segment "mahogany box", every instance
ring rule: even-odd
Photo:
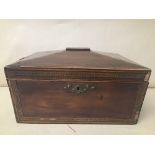
[[[101,124],[105,123],[116,124],[136,124],[139,116],[146,91],[148,86],[148,82],[151,72],[151,70],[119,55],[118,54],[106,53],[99,54],[99,52],[95,52],[87,48],[66,48],[66,50],[45,52],[39,52],[29,56],[25,57],[14,63],[5,67],[5,73],[12,99],[15,114],[17,122],[22,123],[74,123]]]

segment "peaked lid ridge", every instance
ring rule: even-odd
[[[38,52],[31,55],[23,58],[16,62],[8,66],[11,68],[11,67],[30,68],[72,68],[91,69],[105,69],[116,70],[114,69],[121,70],[149,70],[149,68],[147,68],[136,63],[118,54],[114,53],[105,53],[98,51],[93,51],[88,48],[75,48],[77,49],[71,48],[66,48],[66,50],[47,51],[45,52]]]

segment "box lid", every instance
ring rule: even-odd
[[[149,70],[149,69],[134,62],[118,54],[112,53],[105,53],[99,54],[99,52],[97,52],[93,51],[88,48],[66,48],[66,50],[54,51],[43,52],[39,52],[23,58],[16,62],[10,65],[6,66],[8,68],[23,68],[21,69],[28,68],[33,68],[37,69],[42,68],[46,68],[50,69],[57,68],[71,68],[76,69],[74,68],[83,69],[94,69],[123,70]]]

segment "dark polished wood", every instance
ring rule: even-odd
[[[15,63],[5,67],[5,72],[12,99],[17,122],[28,123],[101,123],[124,124],[133,124],[137,123],[143,101],[148,85],[148,81],[150,76],[151,70],[127,59],[119,55],[106,53],[101,54],[93,52],[88,48],[67,48],[67,50],[50,52],[41,52],[21,59]]]

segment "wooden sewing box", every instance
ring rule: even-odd
[[[14,63],[5,67],[5,73],[12,99],[15,114],[17,123],[60,123],[69,124],[73,123],[98,124],[136,124],[140,113],[146,91],[148,86],[148,82],[151,72],[151,70],[119,55],[114,53],[105,53],[92,51],[88,48],[67,48],[64,50],[57,51],[39,52],[31,55],[27,57],[25,57]]]

